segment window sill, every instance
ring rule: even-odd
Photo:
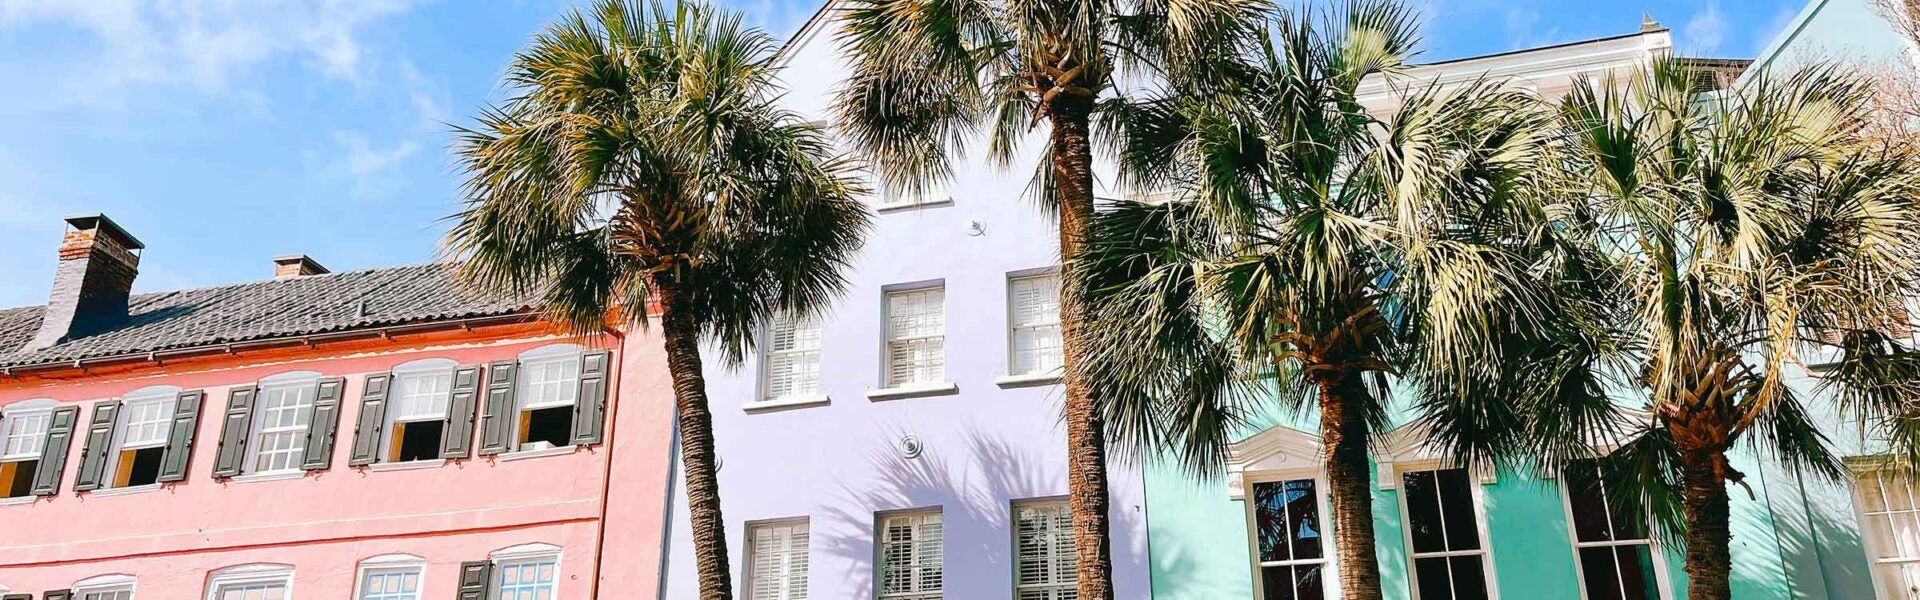
[[[232,483],[250,483],[299,479],[305,476],[305,471],[296,469],[279,471],[245,474],[232,477],[226,480]]]
[[[1058,370],[1047,371],[1049,372],[1005,376],[995,379],[996,385],[1002,388],[1014,388],[1042,386],[1060,384],[1065,376]]]
[[[495,455],[495,459],[499,461],[513,461],[570,454],[575,452],[578,446],[559,446],[551,448],[511,452]]]
[[[147,492],[156,491],[162,488],[163,484],[158,483],[144,485],[115,488],[102,488],[85,492],[90,497],[105,497],[135,494]]]
[[[876,207],[876,213],[881,214],[887,214],[953,206],[954,202],[951,198],[918,203],[881,205]]]
[[[902,399],[956,394],[958,390],[956,384],[949,382],[936,384],[918,384],[911,386],[868,390],[866,395],[870,400],[876,401]]]
[[[743,406],[743,410],[749,413],[772,412],[783,410],[826,405],[830,403],[830,398],[823,394],[794,396],[749,403]]]
[[[388,462],[376,463],[363,467],[369,471],[382,472],[427,469],[440,467],[445,465],[445,459],[435,459],[419,460],[399,462]]]
[[[34,495],[27,495],[27,496],[8,498],[0,498],[0,506],[23,505],[32,504],[39,497]]]

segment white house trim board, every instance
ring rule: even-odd
[[[1277,425],[1230,446],[1228,461],[1228,490],[1230,498],[1238,500],[1245,499],[1249,477],[1260,481],[1317,477],[1322,470],[1322,442],[1319,436],[1289,427]]]
[[[1375,446],[1374,458],[1376,463],[1379,488],[1383,490],[1398,490],[1402,473],[1449,468],[1459,465],[1441,453],[1440,449],[1430,443],[1429,436],[1430,428],[1424,421],[1416,420],[1402,425],[1380,435]],[[1479,464],[1468,467],[1478,484],[1487,485],[1497,483],[1497,469],[1492,464]]]

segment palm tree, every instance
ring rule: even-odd
[[[1905,307],[1920,289],[1920,184],[1911,150],[1868,143],[1869,86],[1818,67],[1782,76],[1761,75],[1743,87],[1703,98],[1684,62],[1662,59],[1624,83],[1611,81],[1603,90],[1582,84],[1563,102],[1559,117],[1565,184],[1554,252],[1587,271],[1554,290],[1574,317],[1555,322],[1555,334],[1576,342],[1540,354],[1549,369],[1613,389],[1616,397],[1567,395],[1533,402],[1525,437],[1549,463],[1581,458],[1581,440],[1624,401],[1644,405],[1652,420],[1604,461],[1635,493],[1612,496],[1646,499],[1672,533],[1684,535],[1690,599],[1709,600],[1730,598],[1729,482],[1743,482],[1726,455],[1740,443],[1793,469],[1836,479],[1843,470],[1801,394],[1786,382],[1794,369],[1832,361],[1815,392],[1833,394],[1845,412],[1914,449],[1910,402],[1917,382]]]
[[[916,194],[952,174],[953,163],[977,134],[987,131],[989,156],[1006,167],[1023,138],[1045,122],[1044,152],[1035,172],[1035,197],[1058,218],[1060,255],[1067,264],[1080,253],[1094,209],[1094,166],[1097,126],[1122,91],[1119,81],[1146,80],[1205,70],[1238,51],[1238,44],[1266,8],[1266,0],[850,0],[840,6],[841,42],[851,58],[852,74],[838,94],[835,109],[851,145],[870,159],[886,189]],[[1072,268],[1067,268],[1060,306],[1066,365],[1065,425],[1068,441],[1070,502],[1076,533],[1078,597],[1084,600],[1112,599],[1107,513],[1108,495],[1104,426],[1083,372],[1085,319]]]
[[[1498,457],[1512,434],[1453,433],[1505,430],[1462,398],[1512,395],[1518,388],[1500,385],[1508,340],[1552,315],[1533,260],[1549,226],[1543,150],[1552,114],[1530,96],[1483,80],[1444,90],[1403,80],[1417,37],[1414,13],[1398,3],[1357,1],[1327,13],[1284,11],[1258,45],[1220,81],[1169,89],[1130,105],[1119,156],[1129,184],[1171,197],[1159,202],[1120,202],[1100,212],[1083,262],[1094,319],[1091,365],[1117,438],[1172,457],[1199,476],[1219,474],[1229,446],[1265,401],[1318,417],[1342,599],[1381,599],[1373,525],[1368,440],[1386,424],[1390,384],[1410,387],[1421,400],[1414,410],[1439,437],[1462,442],[1451,450],[1464,464]],[[1379,117],[1361,103],[1362,81],[1386,80],[1402,105]]]
[[[456,149],[470,199],[447,238],[466,278],[489,289],[538,295],[550,317],[581,332],[601,331],[610,321],[646,328],[652,311],[659,320],[675,394],[682,456],[702,600],[733,599],[717,478],[712,424],[703,377],[702,341],[715,342],[726,365],[737,365],[751,348],[757,324],[784,310],[803,314],[827,303],[845,284],[839,272],[858,249],[869,220],[850,164],[835,156],[823,131],[778,106],[774,43],[763,31],[743,27],[739,15],[689,1],[670,7],[629,0],[601,0],[586,14],[576,11],[547,28],[514,58],[505,78],[512,98],[480,115],[478,126],[462,130]]]

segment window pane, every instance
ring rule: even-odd
[[[1283,483],[1256,483],[1254,487],[1257,546],[1259,554],[1258,560],[1262,562],[1273,562],[1292,560],[1292,555],[1287,523],[1284,487]]]
[[[417,600],[419,596],[419,579],[417,569],[383,569],[367,571],[362,583],[361,600]]]
[[[1906,600],[1920,597],[1920,563],[1893,563],[1877,565],[1874,567],[1881,581],[1881,586],[1886,598]]]
[[[1318,500],[1315,481],[1310,479],[1287,481],[1289,534],[1293,550],[1293,555],[1296,560],[1318,559],[1323,556]]]
[[[579,359],[573,355],[554,358],[545,358],[521,362],[519,402],[522,409],[572,405],[578,393],[578,379]]]
[[[809,537],[808,524],[802,522],[762,525],[754,526],[749,539],[749,596],[751,600],[800,600],[807,597]]]
[[[170,397],[156,400],[129,400],[124,407],[125,431],[122,437],[121,449],[135,449],[165,445],[170,431],[174,400]]]
[[[1441,501],[1435,471],[1420,471],[1403,474],[1403,490],[1405,494],[1409,521],[1408,525],[1414,553],[1442,552],[1446,550],[1446,538],[1442,530],[1444,522],[1441,513]]]
[[[1453,586],[1447,558],[1416,558],[1415,564],[1418,587],[1418,597],[1422,600],[1447,600],[1451,598]]]
[[[921,600],[941,598],[944,580],[943,563],[943,527],[939,513],[888,516],[883,519],[881,535],[880,592],[881,598]]]
[[[0,457],[11,459],[39,457],[51,418],[51,411],[35,411],[33,412],[9,414],[4,416],[4,423],[6,434],[4,452],[0,452]]]
[[[405,373],[398,377],[395,385],[394,420],[401,421],[440,419],[445,417],[450,396],[452,375],[451,371]]]
[[[504,563],[498,566],[499,574],[497,581],[497,600],[545,600],[552,597],[557,565],[555,561],[549,559]]]
[[[819,393],[819,350],[821,331],[817,317],[798,317],[784,312],[774,317],[769,327],[769,338],[765,369],[767,380],[765,396],[769,399],[813,395]]]
[[[1650,545],[1629,545],[1615,548],[1616,562],[1620,569],[1621,586],[1626,600],[1657,600],[1659,596]]]
[[[892,387],[920,383],[939,383],[945,381],[944,358],[944,290],[939,288],[890,293],[887,297],[887,386]]]
[[[1012,374],[1033,374],[1049,372],[1062,367],[1062,345],[1059,324],[1059,309],[1060,279],[1057,273],[1011,279],[1009,283],[1010,305],[1009,323],[1011,330]]]
[[[1071,510],[1063,501],[1023,505],[1015,509],[1016,533],[1016,586],[1021,600],[1066,600],[1076,597],[1075,560]]]
[[[1576,539],[1582,542],[1608,541],[1614,539],[1609,523],[1610,512],[1606,505],[1605,492],[1591,461],[1576,461],[1565,465],[1562,475],[1565,479],[1567,493],[1571,508]]]
[[[1616,555],[1611,547],[1591,547],[1579,549],[1580,566],[1588,600],[1620,600],[1624,598],[1620,581]]]
[[[1488,593],[1483,566],[1483,556],[1458,556],[1448,559],[1453,582],[1454,600],[1486,600]],[[1432,600],[1436,597],[1423,596],[1423,600]]]
[[[1475,514],[1475,502],[1472,495],[1472,483],[1468,472],[1464,467],[1437,471],[1437,475],[1442,513],[1445,520],[1445,531],[1448,551],[1476,550],[1481,548]]]

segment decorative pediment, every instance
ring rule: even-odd
[[[1424,420],[1415,420],[1376,436],[1373,450],[1379,489],[1397,489],[1403,471],[1452,468],[1458,466],[1429,440],[1430,428]],[[1496,468],[1488,463],[1469,467],[1481,484],[1497,483]]]
[[[1228,461],[1228,478],[1229,496],[1234,499],[1244,499],[1245,477],[1248,473],[1261,474],[1315,473],[1321,470],[1322,439],[1314,434],[1284,426],[1277,425],[1230,446]]]

